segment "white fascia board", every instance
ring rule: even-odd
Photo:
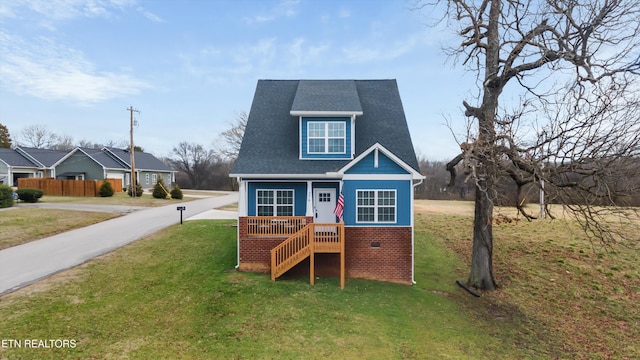
[[[28,160],[33,162],[39,168],[46,168],[44,165],[26,151],[18,146],[14,149],[18,152],[24,157],[26,157]]]
[[[90,159],[103,168],[103,171],[107,169],[104,164],[103,164],[97,160],[97,159],[90,155],[86,152],[80,148],[77,148],[78,150],[84,154]]]
[[[52,165],[52,167],[56,167],[76,152],[82,150],[78,147],[77,147],[70,151],[64,156]]]
[[[341,179],[343,175],[333,172],[322,174],[229,174],[229,177],[238,177],[244,180],[244,178],[259,179],[301,179],[305,180],[312,179]]]
[[[426,177],[421,174],[408,165],[403,161],[392,153],[379,143],[376,143],[366,150],[338,171],[338,173],[343,174],[349,169],[360,161],[365,157],[375,150],[381,151],[382,153],[404,169],[411,174],[413,179],[423,179]]]
[[[413,179],[412,174],[347,174],[342,177],[342,180],[401,180],[406,180],[408,181]]]
[[[294,111],[290,111],[290,115],[295,116],[319,117],[325,117],[346,116],[358,116],[363,115],[363,111]]]

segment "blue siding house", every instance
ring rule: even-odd
[[[409,284],[413,284],[414,234],[413,206],[414,188],[425,179],[420,173],[395,80],[258,80],[239,155],[230,176],[237,178],[240,186],[238,241],[238,268],[243,271],[271,272],[272,280],[289,271],[308,271],[312,284],[317,276],[340,276],[343,287],[345,277],[371,279]]]

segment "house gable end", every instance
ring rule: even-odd
[[[408,165],[377,142],[337,172],[347,176],[357,174],[391,174],[410,175],[412,179],[420,180],[425,177]]]
[[[382,153],[378,151],[373,151],[349,168],[344,174],[409,174],[409,172]]]

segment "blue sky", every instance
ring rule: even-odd
[[[44,125],[49,131],[96,143],[129,141],[129,105],[141,111],[136,116],[135,143],[157,156],[170,156],[172,148],[182,141],[194,142],[211,148],[219,133],[229,128],[239,112],[249,111],[257,79],[397,79],[414,145],[419,154],[431,160],[448,160],[457,154],[458,146],[445,122],[450,117],[457,132],[463,132],[462,99],[469,99],[473,84],[473,74],[461,72],[442,52],[442,46],[455,41],[447,31],[427,26],[426,14],[410,10],[413,1],[393,0],[238,0],[234,1],[122,0],[1,0],[0,5],[0,122],[8,127],[13,139],[18,139],[23,128],[30,125]]]

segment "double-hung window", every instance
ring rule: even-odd
[[[346,150],[346,123],[338,121],[321,122],[319,121],[310,121],[308,124],[308,152],[314,154],[344,154]]]
[[[157,183],[157,174],[152,174],[152,183],[155,184]]]
[[[356,221],[364,223],[368,222],[373,223],[396,223],[396,190],[357,190],[356,194],[357,198],[356,211]]]
[[[293,216],[294,212],[294,190],[257,190],[257,216]]]

